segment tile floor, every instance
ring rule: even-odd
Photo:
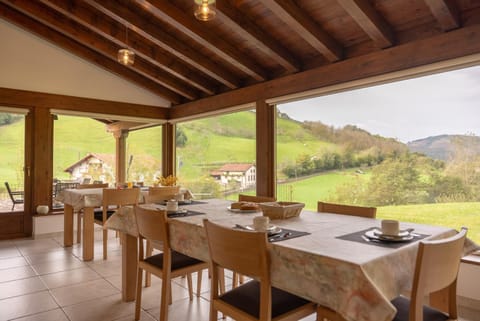
[[[112,235],[109,244],[108,260],[104,261],[102,255],[101,231],[96,231],[95,258],[92,262],[83,262],[81,258],[81,247],[77,244],[70,248],[62,248],[63,237],[0,241],[0,320],[33,321],[103,321],[116,320],[121,321],[134,320],[134,302],[121,302],[121,255],[119,241]],[[189,301],[185,279],[176,279],[172,286],[173,301],[169,311],[169,321],[207,321],[209,312],[209,282],[205,271],[203,277],[201,297]],[[152,286],[143,290],[141,321],[159,320],[160,289],[161,281],[152,276]],[[462,321],[480,321],[479,311],[461,309],[465,316]],[[312,315],[302,321],[313,321],[316,317]]]

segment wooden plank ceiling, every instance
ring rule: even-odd
[[[480,23],[480,0],[216,0],[216,19],[204,23],[194,18],[194,0],[69,0],[0,0],[0,17],[29,31],[160,96],[171,102],[173,108],[213,96],[310,70],[324,68],[340,62],[418,41],[427,40],[446,33]],[[134,66],[126,67],[116,62],[117,50],[129,46],[137,54]],[[125,38],[128,26],[128,44]]]

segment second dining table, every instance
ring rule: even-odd
[[[410,223],[401,223],[401,229],[413,228],[416,236],[412,241],[403,243],[380,243],[363,237],[364,231],[380,226],[380,220],[352,216],[314,212],[304,210],[299,217],[271,221],[282,229],[299,233],[297,237],[281,239],[271,238],[270,256],[271,260],[271,277],[272,285],[337,311],[347,320],[364,321],[391,321],[396,311],[390,300],[411,288],[419,239],[438,239],[447,237],[455,234],[455,229]],[[236,224],[243,226],[251,224],[254,217],[262,214],[261,212],[244,214],[229,211],[230,201],[212,199],[204,201],[198,201],[182,207],[196,214],[189,216],[178,216],[169,220],[169,235],[172,249],[204,261],[209,261],[208,246],[203,224],[205,218],[219,224],[233,228]],[[123,300],[134,300],[136,273],[136,240],[137,232],[132,208],[125,208],[107,221],[107,227],[124,232],[127,236],[123,243],[122,286]],[[163,208],[155,204],[140,205],[151,208]],[[466,246],[466,251],[473,249],[473,243]]]

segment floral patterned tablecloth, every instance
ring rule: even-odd
[[[351,216],[303,211],[299,217],[273,221],[278,226],[311,233],[312,234],[275,243],[270,246],[272,284],[277,287],[296,294],[337,311],[347,320],[356,321],[391,321],[396,311],[389,301],[397,296],[409,290],[411,286],[417,250],[417,242],[409,243],[400,248],[387,248],[339,239],[335,237],[372,227],[380,226],[379,220]],[[262,213],[244,214],[232,213],[226,209],[231,202],[223,200],[209,200],[207,204],[189,205],[189,209],[206,213],[205,215],[186,217],[171,219],[169,224],[171,244],[172,248],[187,255],[207,261],[209,257],[206,237],[202,220],[206,218],[219,224],[232,227],[236,224],[251,224],[254,217]],[[132,208],[124,208],[121,212],[111,217],[107,223],[107,227],[137,236],[136,225]],[[408,223],[401,223],[401,228],[414,228],[417,233],[431,235],[426,239],[438,239],[453,235],[456,231],[448,228]],[[464,251],[471,251],[477,246],[469,241]],[[159,206],[146,204],[142,206],[154,208]]]

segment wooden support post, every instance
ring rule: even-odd
[[[256,190],[258,196],[264,196],[275,197],[276,191],[276,141],[275,137],[276,133],[275,129],[276,123],[276,109],[274,105],[268,105],[264,100],[256,101]]]
[[[165,177],[169,175],[175,175],[176,171],[176,145],[175,141],[176,135],[176,129],[174,124],[166,123],[162,125],[162,175]]]
[[[123,183],[127,180],[126,173],[126,142],[128,135],[128,130],[119,130],[112,133],[115,138],[116,142],[116,157],[115,161],[116,169],[116,175],[115,173],[117,183]]]
[[[28,176],[30,172],[32,185],[36,187],[33,189],[32,212],[36,207],[38,205],[48,205],[52,208],[52,188],[53,166],[53,115],[51,114],[49,109],[39,108],[34,109],[33,126],[33,151],[34,159],[32,164],[33,168],[30,169],[29,165],[25,164],[26,170],[25,174]],[[27,209],[25,209],[25,213],[27,213]]]

